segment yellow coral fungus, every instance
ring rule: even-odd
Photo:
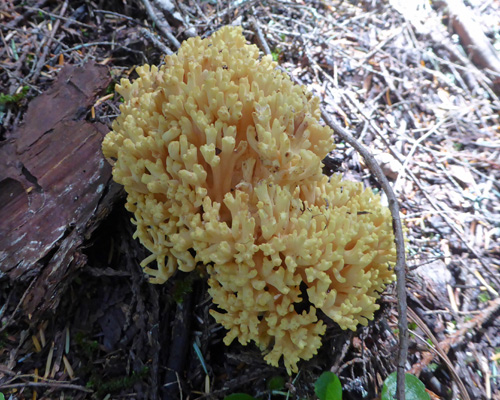
[[[318,100],[301,87],[293,84],[287,75],[278,70],[269,56],[259,59],[257,47],[246,44],[240,27],[224,27],[207,39],[193,38],[184,42],[177,55],[167,56],[161,68],[145,65],[137,69],[139,76],[133,83],[123,79],[117,89],[124,98],[121,112],[103,143],[103,153],[114,163],[113,176],[127,191],[127,209],[134,213],[135,235],[152,254],[141,263],[153,283],[163,283],[178,269],[189,272],[199,263],[208,266],[210,293],[219,311],[212,310],[213,317],[227,329],[226,345],[237,339],[244,345],[253,340],[266,354],[266,362],[276,366],[282,357],[289,373],[297,371],[297,362],[317,354],[326,325],[317,317],[317,309],[346,329],[355,329],[358,324],[366,324],[378,307],[375,302],[385,285],[394,279],[390,266],[396,259],[389,211],[380,205],[379,198],[360,184],[322,175],[322,160],[333,146],[331,129],[320,125]]]

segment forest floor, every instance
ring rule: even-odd
[[[149,285],[138,265],[148,254],[132,237],[134,229],[124,205],[124,191],[110,180],[110,167],[101,161],[100,144],[118,113],[120,100],[113,87],[123,77],[135,78],[134,67],[145,63],[158,65],[186,39],[198,35],[205,37],[227,24],[243,25],[246,39],[274,57],[285,70],[320,98],[325,111],[370,150],[391,182],[399,200],[407,237],[407,283],[410,338],[407,369],[422,380],[434,399],[500,399],[500,101],[500,0],[469,1],[464,12],[459,2],[349,1],[221,0],[157,1],[0,1],[0,398],[11,399],[174,399],[221,398],[232,393],[247,393],[259,399],[314,399],[314,382],[324,370],[339,375],[346,399],[373,399],[379,397],[384,379],[395,370],[398,341],[395,286],[386,289],[374,321],[352,333],[329,324],[319,355],[299,365],[301,372],[289,378],[284,368],[268,367],[255,345],[223,344],[224,331],[209,315],[211,304],[205,279],[179,273],[165,285]],[[325,160],[325,173],[337,172],[379,191],[380,185],[357,152],[338,138],[336,147]]]

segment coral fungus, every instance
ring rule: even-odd
[[[207,266],[209,291],[218,310],[212,310],[213,317],[227,329],[226,345],[237,339],[244,345],[253,340],[265,353],[266,362],[277,366],[281,356],[289,373],[297,371],[297,362],[317,354],[326,325],[317,316],[318,309],[344,329],[355,329],[358,324],[366,324],[378,307],[375,302],[385,285],[393,280],[391,266],[396,258],[389,210],[381,206],[379,198],[360,184],[322,175],[322,160],[333,147],[331,129],[320,125],[318,100],[280,71],[268,55],[259,60],[258,48],[246,44],[240,27],[224,27],[207,39],[191,38],[184,42],[176,55],[167,56],[161,68],[146,65],[136,69],[140,77],[133,82],[123,79],[117,90],[124,98],[121,112],[103,143],[103,153],[114,163],[113,176],[127,191],[127,209],[134,214],[135,235],[152,254],[141,263],[153,283],[163,283],[178,269],[189,272],[199,263]]]

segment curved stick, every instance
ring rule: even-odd
[[[398,400],[405,400],[405,366],[407,358],[408,348],[407,298],[406,289],[406,268],[404,238],[402,226],[399,214],[399,203],[389,182],[375,159],[365,147],[360,143],[348,132],[338,124],[321,107],[321,114],[323,119],[328,126],[346,142],[354,148],[364,158],[367,165],[370,170],[377,178],[387,196],[389,203],[389,208],[392,216],[395,239],[397,259],[395,269],[397,280],[398,312],[399,345],[397,371],[397,391],[396,395]]]

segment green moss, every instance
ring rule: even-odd
[[[0,93],[0,105],[5,105],[13,103],[17,103],[23,99],[25,97],[29,90],[29,86],[23,86],[20,92],[13,95],[3,94],[5,93]]]
[[[453,148],[457,151],[462,151],[464,148],[465,147],[463,143],[459,142],[455,142],[454,144],[453,142]]]
[[[149,371],[149,367],[143,367],[140,371],[136,372],[134,371],[130,376],[115,378],[105,381],[100,376],[96,374],[92,376],[89,380],[86,385],[87,388],[95,390],[96,394],[99,398],[111,393],[115,393],[124,390],[129,389],[137,382],[141,380],[147,376]]]
[[[89,358],[93,358],[98,350],[99,350],[99,344],[97,341],[93,340],[89,340],[85,333],[81,332],[77,332],[75,336],[75,342],[78,347],[80,351],[82,351],[85,356]]]
[[[106,94],[116,93],[115,92],[115,87],[117,83],[114,81],[112,81],[108,86],[106,89]]]
[[[282,52],[282,50],[280,49],[276,49],[271,52],[271,54],[274,62],[275,61],[279,61],[280,56]]]
[[[488,292],[482,292],[478,295],[477,299],[478,297],[479,302],[482,302],[485,303],[492,299],[491,298]]]
[[[197,270],[191,272],[187,273],[177,273],[175,279],[171,297],[177,304],[181,304],[185,296],[193,291],[193,283],[200,279],[200,275],[201,273]]]
[[[6,340],[8,335],[6,331],[2,331],[1,333],[0,331],[0,350],[4,348],[6,345]]]

